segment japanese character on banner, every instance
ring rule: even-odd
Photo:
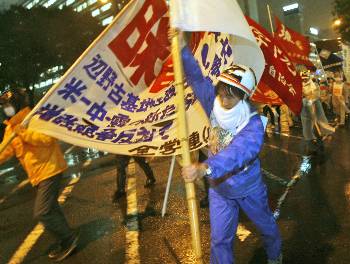
[[[127,101],[123,101],[121,105],[121,107],[122,109],[130,112],[134,112],[138,107],[137,103],[140,99],[139,100],[139,96],[137,96],[132,93],[128,93],[127,95],[128,97]]]
[[[95,103],[91,106],[87,112],[88,113],[86,114],[90,116],[90,120],[93,121],[97,119],[101,121],[103,121],[107,113],[106,104],[106,102],[100,103],[102,104]]]
[[[107,118],[106,116],[106,120],[110,119],[110,125],[109,123],[108,127],[122,127],[124,126],[131,121],[130,117],[126,115],[122,114],[118,113],[120,114],[115,115],[111,118]]]
[[[78,118],[72,115],[66,114],[64,114],[64,115],[56,117],[52,122],[68,129],[67,130],[71,131],[77,122],[78,120]]]
[[[288,90],[294,97],[296,94],[296,92],[292,84],[289,84],[287,85],[289,89]]]
[[[81,96],[82,95],[82,91],[86,90],[87,88],[83,82],[82,80],[79,80],[74,77],[70,80],[70,82],[65,84],[64,88],[61,89],[57,91],[57,94],[61,96],[64,100],[68,100],[72,103],[74,103],[77,101],[77,97]]]
[[[128,25],[119,33],[120,34],[107,45],[119,60],[124,68],[130,67],[129,71],[125,71],[132,84],[138,87],[143,84],[145,88],[151,85],[160,71],[162,66],[159,62],[164,62],[170,54],[170,45],[168,37],[169,18],[165,16],[167,12],[167,7],[165,1],[146,0],[143,6]]]
[[[179,139],[176,139],[165,142],[159,149],[161,154],[162,153],[164,155],[169,155],[175,153],[177,148],[178,149],[181,148],[181,144]]]
[[[198,148],[202,146],[203,143],[202,143],[200,139],[200,135],[198,131],[197,131],[193,132],[193,133],[189,135],[189,140],[188,138],[189,142],[190,150],[193,150]]]
[[[96,79],[99,75],[103,73],[108,66],[106,62],[103,60],[102,59],[100,54],[97,54],[94,58],[93,56],[92,62],[89,64],[83,66],[83,67],[87,74],[91,79],[96,80]]]
[[[123,87],[124,87],[124,85],[123,83],[119,85],[117,84],[113,87],[116,89],[112,89],[108,95],[107,97],[116,105],[120,105],[118,104],[122,101],[123,97],[126,93],[126,92]]]
[[[49,103],[39,108],[41,109],[37,111],[36,114],[38,114],[40,119],[47,121],[49,121],[53,118],[59,116],[65,109],[57,105],[52,105]]]
[[[271,40],[268,38],[262,33],[257,29],[255,27],[251,26],[252,31],[260,47],[263,45],[263,46],[268,47],[269,47],[269,44],[267,43],[271,43]]]
[[[294,43],[291,36],[290,32],[287,30],[286,29],[285,25],[281,24],[281,30],[278,35],[281,38],[286,41],[291,42],[289,43]]]
[[[113,138],[117,136],[116,129],[112,128],[106,128],[101,131],[96,133],[97,137],[96,139],[102,141],[108,140],[112,140]]]
[[[285,86],[286,86],[286,82],[285,75],[284,77],[281,73],[277,74],[280,75],[278,77],[278,81],[279,81]]]
[[[207,61],[207,58],[209,50],[209,46],[208,44],[204,44],[201,51],[201,61],[204,68],[204,69],[208,69],[210,65],[210,62]]]
[[[283,53],[281,49],[278,46],[274,45],[274,57],[276,58],[280,57],[280,59],[286,66],[289,72],[294,76],[296,76],[297,73],[288,57],[284,54]]]
[[[280,57],[278,56],[282,54],[282,51],[278,46],[274,45],[274,57],[276,58]]]
[[[136,151],[137,152],[133,154],[135,155],[150,156],[156,155],[155,154],[157,153],[150,153],[150,151],[154,151],[158,149],[159,148],[155,146],[143,145],[136,148],[132,149],[129,150],[129,153],[132,153]]]
[[[215,53],[215,55],[212,66],[210,70],[210,75],[218,77],[220,74],[220,68],[222,64],[221,58],[217,55]]]
[[[287,56],[286,55],[282,55],[284,56],[281,59],[281,61],[285,63],[289,72],[294,76],[296,76],[297,73],[291,62]]]
[[[276,75],[276,70],[274,66],[272,65],[270,65],[269,69],[269,73],[274,79]]]
[[[222,49],[220,55],[223,57],[224,61],[225,66],[228,62],[226,58],[231,56],[233,52],[231,46],[229,44],[229,40],[227,36],[224,41],[224,39],[221,39],[220,41],[222,45]]]
[[[166,131],[170,129],[170,128],[173,124],[173,120],[168,120],[170,121],[166,121],[162,123],[162,127],[159,130],[159,135],[160,135],[162,140],[165,140],[169,138],[169,135],[166,134]]]
[[[156,129],[152,128],[154,129],[149,130],[144,127],[140,127],[136,134],[136,135],[140,137],[134,140],[135,143],[144,142],[150,142],[152,141],[154,137],[154,133],[156,132]]]

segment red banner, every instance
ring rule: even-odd
[[[275,38],[277,43],[286,50],[288,55],[292,60],[294,62],[298,64],[302,64],[308,66],[313,66],[312,62],[309,59],[310,47],[310,43],[308,38],[297,32],[296,32],[282,24],[280,20],[275,16],[275,21],[276,27]]]
[[[254,35],[262,50],[266,61],[265,70],[261,79],[260,83],[264,83],[264,86],[260,84],[261,87],[269,86],[283,101],[295,114],[300,114],[302,103],[302,83],[301,79],[292,63],[290,58],[287,54],[278,44],[269,32],[268,32],[256,22],[248,17],[246,17]]]
[[[258,86],[251,99],[253,101],[259,103],[267,104],[272,105],[280,105],[284,104],[284,103],[276,93],[269,87],[263,82],[259,82]]]

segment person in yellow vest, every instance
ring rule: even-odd
[[[57,200],[60,186],[60,181],[62,177],[62,173],[67,169],[67,165],[57,140],[49,136],[24,128],[21,124],[24,119],[31,110],[25,103],[24,97],[7,89],[0,96],[0,104],[5,115],[9,119],[4,122],[6,125],[5,132],[2,144],[8,140],[14,132],[16,136],[11,142],[0,154],[0,164],[5,162],[15,155],[26,172],[31,183],[36,189],[36,195],[34,209],[34,217],[39,220],[50,233],[57,239],[57,243],[51,249],[47,256],[56,261],[60,261],[67,257],[77,247],[79,234],[70,228]]]

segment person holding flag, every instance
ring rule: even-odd
[[[73,250],[77,247],[79,235],[70,228],[57,200],[63,171],[67,170],[67,165],[57,140],[49,136],[22,127],[21,123],[31,110],[26,105],[24,96],[7,90],[0,95],[0,104],[5,114],[9,119],[4,122],[6,125],[5,133],[2,145],[10,138],[13,133],[16,133],[16,137],[12,140],[0,154],[0,165],[15,155],[25,170],[31,183],[36,189],[36,195],[34,207],[34,218],[38,219],[51,234],[57,239],[57,243],[48,254],[48,257],[56,261],[61,261],[71,254]]]
[[[218,78],[219,82],[215,88],[208,79],[203,77],[202,73],[190,50],[185,46],[182,51],[182,55],[187,83],[191,85],[197,97],[210,118],[211,126],[209,149],[209,158],[202,162],[183,167],[182,176],[186,182],[192,182],[203,177],[207,178],[210,184],[209,201],[211,229],[211,263],[234,263],[233,248],[233,243],[238,223],[239,208],[243,210],[261,232],[268,257],[268,263],[273,264],[282,263],[281,239],[277,224],[268,205],[267,188],[262,180],[259,157],[264,138],[264,126],[260,117],[250,104],[248,99],[252,94],[257,84],[254,71],[244,65],[234,64],[222,72]]]

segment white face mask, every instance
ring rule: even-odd
[[[11,117],[15,115],[16,113],[15,108],[12,106],[10,105],[3,108],[3,109],[6,116]]]

